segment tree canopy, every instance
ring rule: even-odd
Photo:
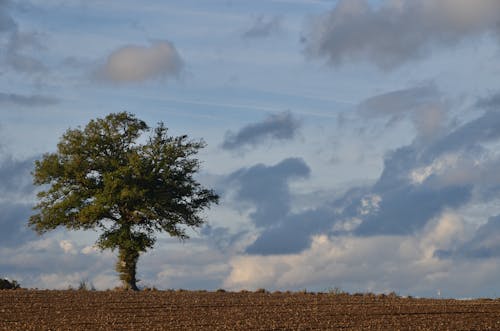
[[[206,144],[202,141],[189,140],[187,135],[169,136],[167,128],[161,122],[154,128],[149,128],[145,122],[126,112],[108,114],[104,119],[91,120],[84,129],[69,129],[62,136],[57,146],[57,152],[45,154],[41,159],[35,162],[34,183],[46,189],[38,192],[37,214],[30,217],[29,224],[40,234],[59,227],[75,230],[97,229],[102,231],[96,244],[102,249],[118,249],[119,255],[116,267],[125,288],[136,289],[136,268],[139,255],[154,246],[157,233],[165,232],[172,236],[187,240],[186,228],[201,226],[205,221],[199,213],[218,201],[218,195],[212,190],[204,187],[193,178],[200,168],[200,162],[195,156]]]

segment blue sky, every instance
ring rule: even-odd
[[[162,235],[155,249],[142,256],[139,265],[140,285],[163,288],[292,289],[326,290],[336,286],[348,291],[395,291],[403,295],[464,297],[499,296],[497,275],[500,271],[500,178],[496,170],[500,164],[500,95],[497,85],[500,68],[500,4],[495,0],[389,0],[141,1],[118,1],[0,0],[0,226],[0,275],[17,279],[26,287],[65,288],[86,279],[101,289],[117,286],[113,252],[100,252],[93,247],[97,233],[56,231],[40,237],[25,227],[36,195],[30,176],[34,160],[53,150],[66,129],[84,125],[91,119],[126,110],[152,125],[163,120],[172,133],[203,139],[209,144],[199,155],[204,164],[198,179],[221,194],[221,204],[206,213],[207,226],[192,232],[192,239],[184,243]]]

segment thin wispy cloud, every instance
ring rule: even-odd
[[[38,95],[25,95],[13,93],[4,93],[0,92],[0,105],[9,106],[39,107],[46,106],[54,105],[59,103],[59,99],[50,96]]]
[[[280,113],[284,111],[278,106],[256,105],[254,104],[225,102],[207,101],[196,99],[183,99],[175,97],[153,96],[147,94],[147,99],[163,101],[199,106],[210,106],[216,111],[227,111],[227,109],[231,109],[231,111],[245,112],[250,113]],[[337,118],[338,114],[313,110],[309,109],[294,109],[293,113],[311,117],[328,118]],[[334,99],[330,98],[331,99],[316,98],[319,100],[325,100],[337,103],[350,105],[355,103],[348,101]],[[315,100],[315,97],[310,97],[311,99]],[[306,96],[305,95],[304,98],[310,98]]]
[[[448,107],[441,94],[434,85],[428,86],[419,86],[385,93],[371,97],[362,101],[358,106],[358,112],[361,116],[369,119],[378,118],[386,120],[386,128],[405,119],[410,119],[421,138],[428,139],[440,133],[443,129],[446,120]]]
[[[248,39],[261,38],[265,38],[270,36],[281,31],[282,29],[282,17],[278,16],[268,17],[261,15],[255,18],[253,23],[242,35],[243,38]]]
[[[358,108],[362,114],[371,117],[397,116],[414,111],[422,106],[435,101],[437,99],[439,99],[440,95],[435,87],[424,86],[422,87],[414,87],[380,94],[366,99],[359,104]]]

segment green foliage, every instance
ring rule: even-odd
[[[186,227],[200,227],[204,222],[199,213],[218,201],[218,196],[211,190],[203,187],[193,178],[200,168],[200,161],[194,157],[206,144],[202,141],[192,141],[185,135],[175,137],[169,136],[163,122],[153,129],[130,113],[122,112],[108,115],[103,119],[91,120],[84,129],[68,129],[60,140],[56,153],[48,153],[35,163],[34,183],[49,188],[38,193],[38,203],[35,208],[39,212],[30,218],[29,225],[41,234],[61,226],[71,230],[101,229],[102,233],[96,244],[102,249],[120,250],[117,269],[125,286],[135,289],[135,271],[139,254],[153,247],[156,240],[156,233],[165,232],[172,236],[187,240]],[[144,143],[139,143],[146,132],[150,133]]]
[[[93,284],[92,283],[85,280],[81,280],[79,284],[77,290],[82,291],[94,291],[96,290]]]
[[[5,279],[0,278],[0,290],[17,289],[21,288],[20,287],[20,284],[15,280],[11,280]]]

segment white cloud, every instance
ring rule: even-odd
[[[48,250],[52,247],[53,247],[55,242],[53,238],[46,237],[44,238],[33,241],[25,243],[25,245],[28,250],[39,251],[43,251]]]
[[[73,244],[70,240],[61,240],[59,243],[60,248],[67,254],[76,254],[76,252],[75,248]]]
[[[428,164],[413,169],[409,172],[408,177],[409,181],[414,185],[421,185],[426,181],[432,179],[432,185],[435,187],[442,187],[462,185],[475,185],[478,191],[487,190],[500,184],[500,176],[497,170],[500,164],[500,160],[496,154],[489,151],[480,150],[480,153],[464,152],[459,153],[454,152],[441,155]]]
[[[359,213],[362,215],[367,215],[378,211],[380,207],[380,203],[382,202],[382,198],[380,195],[374,194],[370,194],[368,195],[367,195],[361,199],[361,205],[359,208]]]
[[[90,281],[93,286],[98,290],[111,289],[115,288],[121,285],[119,280],[116,274],[112,273],[110,274],[99,274],[91,279]]]
[[[96,253],[100,252],[99,248],[94,245],[90,245],[92,246],[85,246],[85,247],[81,249],[81,253],[82,253],[86,255],[92,254],[96,254]]]
[[[112,52],[108,57],[105,64],[98,70],[97,77],[103,80],[111,82],[120,83],[142,82],[148,80],[175,77],[179,76],[183,67],[183,62],[179,54],[173,44],[168,41],[158,41],[147,47],[132,45],[122,47]]]
[[[165,266],[165,269],[158,273],[157,276],[159,281],[164,284],[172,284],[179,279],[183,279],[192,278],[194,274],[197,277],[202,277],[208,279],[218,278],[222,275],[227,273],[229,268],[227,263],[222,262],[218,263],[213,263],[202,266],[189,264],[172,266]]]
[[[409,177],[411,182],[416,185],[421,184],[428,178],[432,175],[439,175],[450,168],[456,165],[459,160],[459,155],[455,153],[450,153],[452,154],[447,154],[436,159],[429,165],[418,168],[410,172]]]
[[[87,273],[83,272],[76,272],[71,274],[63,273],[55,273],[41,274],[39,278],[40,284],[42,288],[59,289],[67,289],[71,287],[73,288],[78,287],[78,284],[83,281],[87,278]]]
[[[235,247],[228,245],[223,250],[211,245],[214,243],[192,238],[194,239],[186,243],[185,247],[173,240],[168,244],[164,242],[164,244],[142,256],[139,261],[138,276],[142,281],[138,284],[141,286],[164,288],[205,289],[210,289],[214,290],[221,287],[222,281],[229,271],[228,257],[233,255]]]
[[[71,239],[61,239],[61,233],[48,234],[42,239],[26,242],[14,248],[0,248],[0,269],[8,271],[9,275],[14,275],[23,287],[51,288],[64,289],[70,286],[77,287],[80,281],[87,280],[93,282],[95,278],[103,277],[110,274],[117,278],[113,271],[113,267],[117,257],[111,252],[90,255],[81,253],[82,248]],[[71,234],[65,234],[66,238]],[[107,287],[98,287],[102,289]]]
[[[340,221],[336,223],[333,227],[333,231],[337,231],[346,232],[344,231],[350,232],[354,231],[363,221],[362,219],[355,217],[342,221]]]

